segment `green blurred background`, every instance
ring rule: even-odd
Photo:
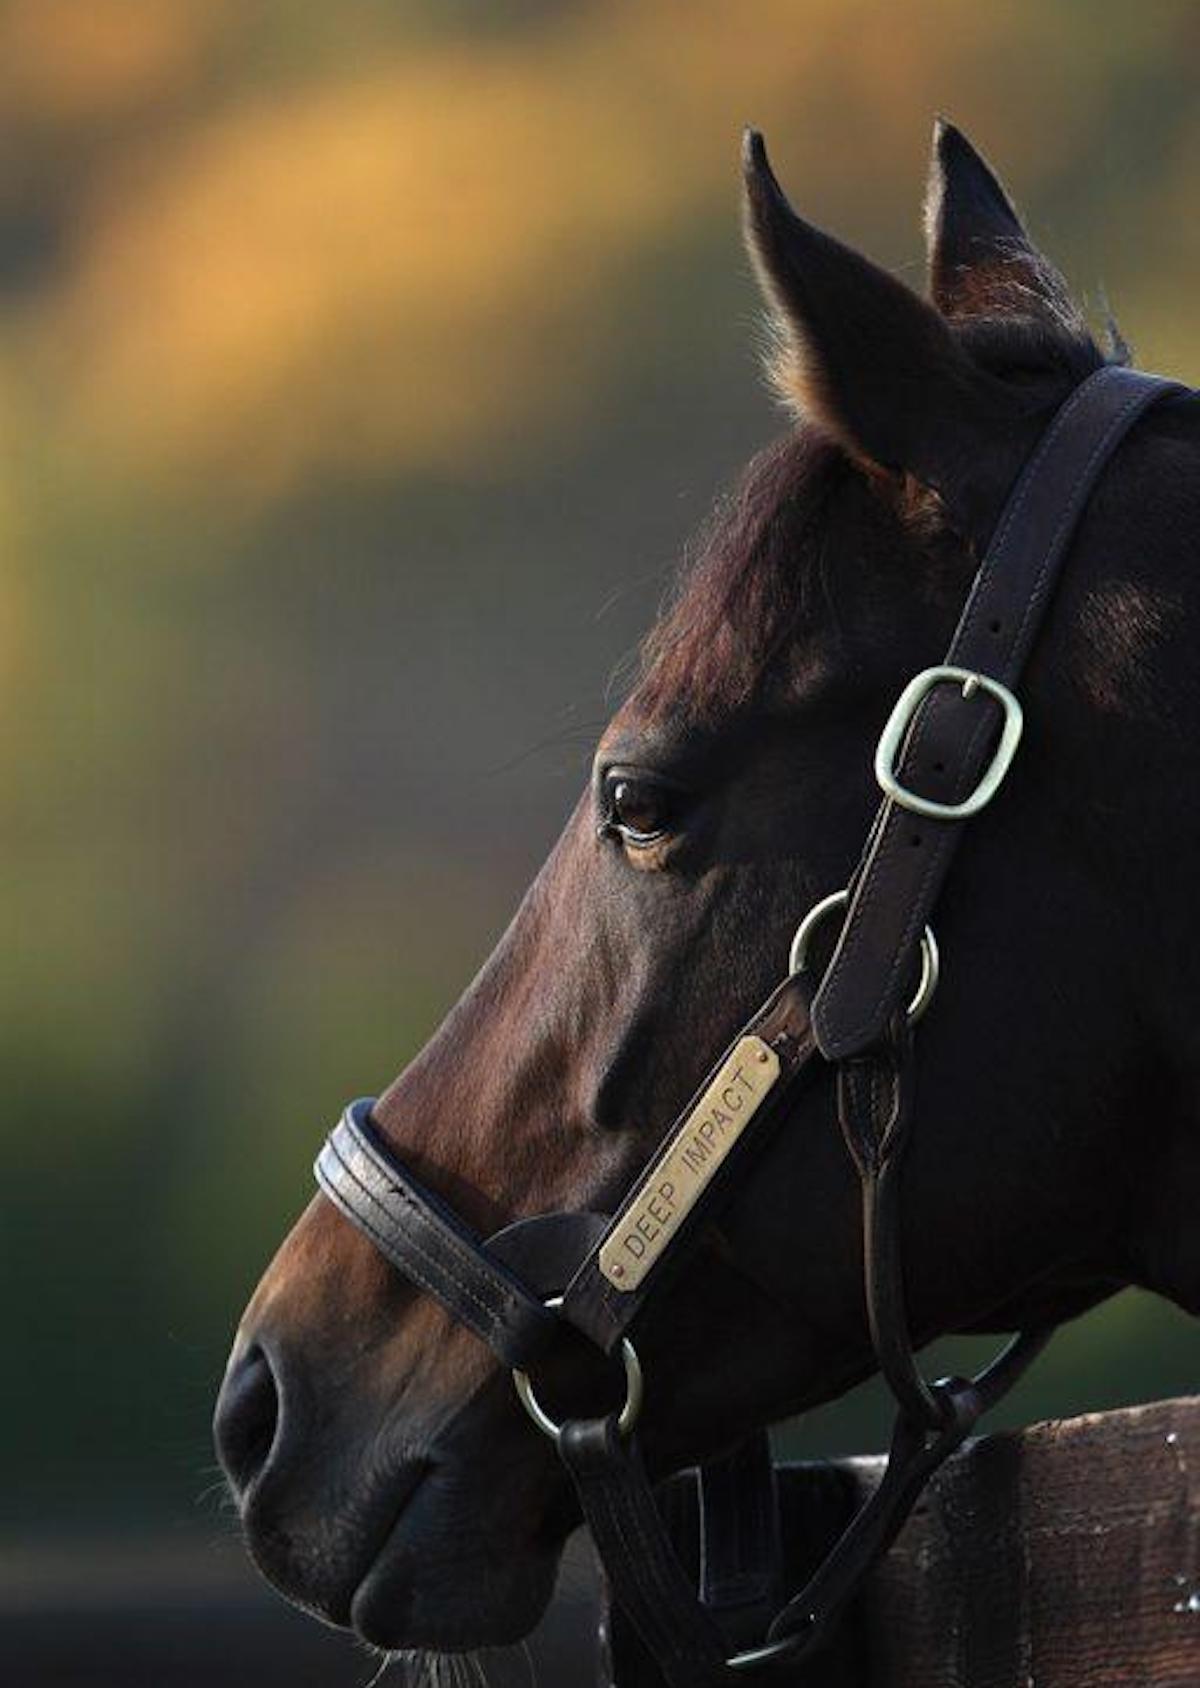
[[[0,1235],[8,1307],[0,1424],[1,1539],[211,1538],[229,1530],[212,1495],[209,1410],[237,1312],[308,1185],[312,1149],[345,1097],[382,1086],[424,1040],[493,941],[572,801],[623,664],[714,490],[778,427],[754,362],[755,295],[739,245],[737,147],[742,121],[760,124],[799,207],[919,282],[919,204],[932,114],[944,109],[996,160],[1046,245],[1096,307],[1106,295],[1143,363],[1189,377],[1199,366],[1200,8],[1179,0],[672,3],[468,4],[463,0],[17,0],[0,8],[0,668],[5,1125]],[[1188,1389],[1200,1374],[1200,1339],[1182,1317],[1128,1296],[1065,1335],[1015,1405],[1017,1415],[1066,1411]],[[870,1391],[794,1435],[792,1447],[876,1447],[884,1422]]]

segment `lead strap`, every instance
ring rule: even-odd
[[[670,1688],[720,1688],[729,1681],[724,1638],[713,1616],[698,1598],[670,1540],[633,1439],[622,1437],[614,1414],[602,1419],[572,1421],[561,1428],[557,1439],[558,1452],[573,1483],[614,1596],[655,1659]]]
[[[961,1445],[980,1417],[1020,1378],[1053,1333],[1048,1329],[1019,1335],[987,1369],[974,1379],[948,1379],[934,1387],[945,1403],[936,1431],[901,1412],[896,1417],[884,1476],[805,1585],[777,1614],[763,1643],[728,1654],[712,1614],[694,1592],[667,1533],[634,1443],[619,1434],[615,1418],[568,1423],[559,1434],[559,1452],[572,1479],[615,1598],[651,1651],[669,1688],[730,1688],[769,1666],[801,1663],[817,1652],[867,1572],[894,1540],[934,1471]]]

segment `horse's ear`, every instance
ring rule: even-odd
[[[952,509],[961,506],[976,464],[1006,413],[1009,398],[1002,385],[973,361],[940,313],[890,274],[795,215],[771,171],[761,135],[747,130],[744,143],[747,245],[771,312],[774,340],[769,372],[777,389],[793,411],[828,431],[858,460],[911,475],[935,489]]]
[[[1087,334],[1063,277],[1033,245],[999,179],[979,153],[954,125],[940,118],[935,126],[925,209],[926,239],[931,297],[940,310],[951,319],[1020,317],[1049,323],[1055,328]]]

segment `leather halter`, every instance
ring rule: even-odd
[[[648,1195],[644,1173],[614,1217],[564,1213],[518,1221],[485,1243],[415,1178],[370,1124],[370,1098],[351,1105],[322,1148],[315,1170],[322,1191],[395,1267],[476,1333],[507,1366],[524,1375],[547,1353],[566,1322],[608,1353],[624,1352],[632,1390],[624,1412],[554,1426],[542,1415],[575,1486],[618,1603],[642,1636],[671,1688],[719,1688],[784,1659],[796,1661],[814,1651],[834,1617],[900,1528],[929,1477],[1019,1376],[1052,1334],[1049,1328],[1022,1332],[979,1377],[928,1382],[919,1370],[906,1325],[898,1216],[898,1172],[912,1124],[912,1027],[904,1002],[916,954],[968,818],[1000,783],[1021,730],[1014,691],[1052,595],[1055,580],[1087,500],[1121,439],[1149,406],[1187,389],[1158,377],[1110,366],[1085,379],[1059,409],[1014,486],[972,587],[945,662],[907,687],[881,743],[876,770],[885,793],[854,876],[836,951],[821,981],[793,972],[751,1019],[668,1134],[653,1170],[694,1122],[714,1082],[725,1085],[740,1050],[755,1051],[771,1078],[746,1125],[670,1230],[656,1257],[627,1286],[612,1251],[635,1227]],[[884,1479],[802,1590],[783,1605],[759,1643],[732,1650],[717,1614],[737,1576],[720,1576],[721,1544],[707,1535],[701,1599],[676,1556],[637,1452],[630,1331],[667,1272],[676,1270],[715,1204],[728,1198],[751,1147],[761,1146],[797,1094],[833,1066],[838,1117],[863,1190],[865,1285],[875,1357],[899,1405]],[[771,1468],[759,1461],[754,1497],[759,1500]],[[750,1574],[756,1600],[762,1604],[763,1579]],[[1005,729],[997,746],[997,706]]]

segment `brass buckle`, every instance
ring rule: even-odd
[[[889,798],[910,812],[940,820],[962,820],[979,812],[989,803],[1004,779],[1020,741],[1023,728],[1023,713],[1017,697],[1002,683],[985,674],[952,665],[939,665],[919,672],[903,689],[879,738],[873,767],[878,785]],[[896,774],[897,757],[920,705],[939,683],[960,683],[964,698],[981,688],[1002,706],[1003,720],[1000,738],[991,762],[972,793],[959,803],[942,803],[913,792],[901,783]]]

